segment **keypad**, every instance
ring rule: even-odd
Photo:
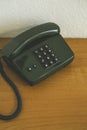
[[[53,49],[51,48],[46,44],[45,45],[41,47],[36,49],[35,51],[34,49],[34,54],[38,59],[40,63],[41,63],[44,68],[47,68],[57,63],[60,63],[60,61],[58,57],[56,57],[56,54],[55,54]]]

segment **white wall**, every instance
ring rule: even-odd
[[[65,37],[86,37],[87,39],[87,0],[0,0],[0,37],[5,36],[3,37],[7,37],[11,36],[11,37],[15,36],[21,32],[35,25],[37,25],[46,22],[54,22],[58,24],[60,26],[62,35]]]

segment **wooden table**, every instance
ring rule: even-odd
[[[19,77],[4,63],[4,68],[10,77],[16,84],[17,85],[22,97],[23,102],[23,106],[22,111],[18,117],[13,120],[9,121],[4,121],[0,120],[0,130],[87,130],[87,39],[65,39],[74,52],[75,54],[75,58],[73,62],[69,65],[60,71],[56,73],[44,81],[40,83],[34,87],[30,87],[24,80]],[[15,106],[16,106],[16,99],[14,94],[12,90],[6,82],[5,82],[1,76],[0,77],[0,113],[7,114],[13,111]],[[11,39],[0,39],[0,47],[1,49],[3,45]]]

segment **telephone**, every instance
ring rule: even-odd
[[[9,42],[2,48],[2,52],[3,58],[9,66],[13,69],[21,76],[26,80],[28,81],[30,85],[34,85],[44,79],[51,75],[53,73],[59,70],[64,67],[72,61],[74,57],[74,54],[63,38],[60,34],[60,30],[59,26],[54,23],[47,23],[34,27],[33,28],[22,33],[13,39]]]
[[[51,75],[53,73],[59,70],[64,67],[72,61],[74,57],[74,54],[63,38],[60,34],[60,30],[59,26],[54,23],[44,23],[46,24],[39,25],[31,29],[24,32],[13,39],[9,42],[2,48],[2,52],[0,58],[0,73],[7,83],[10,85],[14,92],[16,96],[17,100],[17,106],[14,112],[8,115],[6,115],[0,114],[0,119],[3,120],[10,120],[16,117],[21,112],[22,106],[22,100],[19,92],[16,86],[13,81],[9,78],[5,71],[3,67],[2,60],[2,59],[14,70],[27,81],[28,81],[30,85],[34,85],[44,79]]]

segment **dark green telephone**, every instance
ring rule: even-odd
[[[68,64],[73,60],[74,56],[73,52],[72,51],[66,43],[60,34],[60,30],[58,26],[56,24],[52,23],[47,23],[35,27],[19,35],[4,46],[2,50],[3,57],[6,62],[14,69],[25,79],[29,82],[30,85],[33,85],[44,79],[56,71],[59,70]]]
[[[1,63],[2,57],[6,62],[9,66],[10,66],[19,74],[26,80],[28,81],[30,85],[33,85],[46,78],[58,70],[59,70],[68,64],[73,60],[74,56],[73,52],[72,51],[66,43],[60,34],[60,30],[58,26],[56,24],[52,23],[47,23],[35,27],[27,31],[26,31],[19,35],[8,43],[2,48],[2,55],[0,58],[0,72],[3,77],[8,83],[12,88],[17,98],[17,107],[15,111],[12,114],[8,115],[4,115],[0,114],[0,119],[5,120],[9,120],[14,118],[20,113],[22,106],[22,102],[20,94],[15,84],[13,83],[5,72],[3,68],[2,61]]]

